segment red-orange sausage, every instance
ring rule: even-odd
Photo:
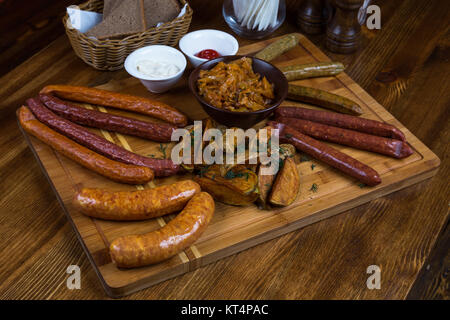
[[[94,189],[84,188],[76,194],[73,201],[75,206],[86,215],[97,218],[108,220],[126,221],[147,219],[158,217],[181,210],[190,199],[196,194],[200,192],[200,186],[195,182],[191,180],[184,180],[172,184],[144,190],[112,192],[100,189]]]
[[[120,237],[114,240],[110,246],[110,253],[112,260],[118,267],[129,268],[138,267],[158,263],[171,257],[193,244],[202,234],[209,223],[214,213],[215,206],[213,198],[207,192],[201,192],[193,197],[188,203],[182,212],[176,217],[160,229],[143,235],[132,235]]]
[[[43,88],[40,93],[43,94],[52,94],[64,99],[116,108],[144,114],[163,120],[181,127],[187,126],[188,118],[182,113],[176,109],[164,103],[154,100],[146,98],[94,88],[65,85],[50,85]]]
[[[153,171],[146,167],[126,164],[111,160],[84,147],[51,129],[37,120],[27,107],[23,106],[18,111],[19,121],[24,130],[37,138],[59,152],[83,166],[99,174],[118,182],[133,184],[143,184],[152,180],[154,176]]]

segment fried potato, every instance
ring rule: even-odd
[[[244,166],[236,166],[224,173],[223,170],[223,166],[217,165],[213,165],[201,172],[201,176],[197,176],[194,180],[200,184],[201,188],[211,194],[215,200],[228,204],[235,205],[248,205],[254,202],[258,198],[257,185],[258,178],[255,173]]]
[[[299,191],[299,185],[300,179],[296,164],[292,158],[288,157],[284,161],[283,167],[279,171],[273,185],[269,200],[270,203],[277,206],[287,206],[293,203],[295,200]]]
[[[276,177],[276,173],[263,175],[262,172],[265,167],[267,169],[271,166],[267,165],[262,165],[259,167],[258,174],[258,188],[259,192],[258,201],[261,207],[267,209],[269,206],[267,202],[269,202],[267,200],[271,190]]]

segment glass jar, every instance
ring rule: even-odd
[[[284,21],[286,16],[286,9],[285,0],[224,0],[222,10],[224,19],[231,29],[240,37],[251,39],[260,39],[266,37],[280,27]]]

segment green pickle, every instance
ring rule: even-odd
[[[279,69],[283,72],[289,82],[290,81],[299,80],[309,78],[331,76],[336,75],[344,70],[344,65],[339,62],[318,62],[320,63],[303,64],[288,66]]]
[[[268,62],[272,60],[298,45],[299,41],[298,35],[294,34],[290,34],[282,38],[269,45],[265,48],[256,54],[255,57]]]
[[[355,102],[345,97],[341,96],[319,89],[297,85],[289,84],[288,91],[287,99],[298,101],[315,105],[332,110],[338,112],[353,115],[361,115],[362,111],[361,107]]]

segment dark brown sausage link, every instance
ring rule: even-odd
[[[74,101],[99,105],[121,109],[144,114],[169,122],[179,127],[183,127],[187,125],[188,119],[184,114],[175,108],[168,105],[162,102],[147,98],[109,91],[95,88],[66,85],[50,85],[43,88],[40,93],[56,95],[57,97]]]
[[[170,142],[172,133],[177,127],[164,123],[149,122],[122,116],[115,115],[95,110],[89,110],[58,98],[54,96],[40,93],[39,98],[51,111],[64,118],[78,124],[135,136],[159,142]]]
[[[386,123],[354,116],[341,114],[333,112],[297,107],[286,107],[279,107],[275,112],[276,116],[292,118],[298,118],[337,127],[349,129],[370,134],[404,141],[406,140],[404,134],[396,127]]]
[[[153,179],[154,175],[152,170],[146,167],[127,164],[111,160],[81,145],[53,130],[39,121],[38,121],[29,108],[22,106],[18,112],[19,121],[23,129],[27,132],[51,147],[68,158],[93,171],[112,180],[123,183],[136,184],[144,184]]]
[[[176,174],[181,168],[168,159],[153,159],[142,156],[129,151],[101,137],[78,125],[58,116],[45,107],[38,98],[32,98],[27,100],[27,104],[33,113],[39,120],[53,129],[84,146],[109,158],[124,163],[147,167],[152,169],[157,177],[168,176]]]
[[[269,121],[267,125],[279,130],[280,141],[294,145],[298,150],[303,152],[357,179],[367,185],[374,186],[382,182],[378,173],[374,169],[347,155],[323,143],[303,134],[292,128],[281,123],[273,121]]]
[[[302,133],[320,140],[322,140],[353,147],[359,149],[370,151],[386,155],[396,158],[406,158],[414,152],[407,143],[402,141],[368,134],[360,132],[322,124],[306,120],[292,118],[278,117],[276,120],[297,130]]]

